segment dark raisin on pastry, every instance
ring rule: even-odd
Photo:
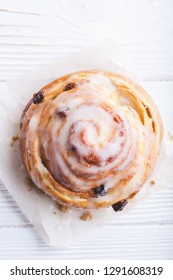
[[[44,96],[42,92],[40,90],[38,93],[34,94],[33,98],[33,102],[34,104],[38,104],[42,102],[44,98]]]
[[[124,199],[112,205],[112,207],[115,212],[122,211],[125,206],[128,202],[126,199]]]
[[[97,196],[105,196],[107,194],[107,190],[106,192],[104,184],[101,184],[101,185],[92,189],[93,193]]]
[[[70,149],[70,151],[75,152],[76,151],[76,147],[74,146],[73,145]]]
[[[65,88],[65,92],[66,91],[70,90],[76,87],[76,84],[73,82],[69,83],[68,83]]]

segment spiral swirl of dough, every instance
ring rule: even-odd
[[[23,162],[35,185],[60,203],[84,209],[94,209],[112,205],[122,200],[132,198],[139,190],[149,176],[154,166],[159,153],[162,136],[162,123],[156,107],[151,99],[140,86],[124,77],[116,74],[100,71],[86,71],[71,74],[54,81],[39,91],[26,106],[21,119],[21,126],[20,145]]]

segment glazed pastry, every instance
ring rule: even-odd
[[[122,210],[127,203],[141,188],[151,173],[155,165],[160,149],[163,127],[157,108],[149,96],[139,85],[124,77],[114,73],[99,71],[86,71],[73,73],[54,81],[36,93],[25,108],[21,118],[20,149],[23,162],[34,184],[59,203],[78,208],[87,209],[94,209],[112,206],[115,211]]]

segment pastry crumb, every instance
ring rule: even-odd
[[[60,211],[64,213],[68,212],[69,211],[69,207],[65,205],[58,203],[57,202],[57,206]]]
[[[43,190],[39,189],[36,190],[38,194],[44,194]],[[34,184],[34,186],[35,186],[35,185]]]
[[[92,219],[92,216],[90,212],[84,212],[80,217],[80,219],[84,221],[88,221]]]
[[[14,135],[13,137],[12,135],[11,142],[11,146],[13,147],[15,143],[15,142],[19,140],[19,136],[18,135]]]
[[[173,141],[173,135],[169,130],[168,132],[168,136],[170,141]]]
[[[151,180],[150,183],[151,185],[155,185],[155,181],[153,180]]]
[[[32,191],[32,190],[35,186],[32,181],[30,177],[26,175],[24,178],[24,182],[29,186],[28,191]]]
[[[32,181],[30,177],[26,175],[24,179],[25,183],[29,186],[28,190],[29,192],[33,190],[34,190],[39,194],[44,194],[43,190],[37,188],[36,186]]]

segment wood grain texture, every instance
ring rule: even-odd
[[[128,1],[82,0],[58,0],[18,1],[0,0],[0,80],[5,80],[10,76],[19,75],[40,65],[53,61],[60,56],[65,55],[73,51],[77,51],[89,46],[95,45],[110,40],[117,42],[123,54],[140,79],[147,80],[171,80],[173,77],[173,58],[172,53],[173,41],[172,36],[173,28],[172,19],[173,2],[161,0],[154,1],[148,0],[142,1],[132,0]]]
[[[164,92],[168,91],[171,97],[173,89],[173,40],[172,36],[173,30],[173,1],[166,0],[147,0],[143,1],[133,0],[107,0],[40,0],[36,1],[30,0],[5,0],[0,0],[0,82],[4,81],[11,77],[15,77],[35,68],[55,60],[59,57],[81,50],[88,46],[93,46],[103,42],[111,40],[116,42],[127,61],[139,79],[143,81],[142,85],[148,90],[163,96],[162,102],[164,102]],[[122,218],[117,218],[113,223],[106,226],[88,239],[68,249],[60,250],[46,246],[44,242],[37,234],[34,228],[23,214],[4,186],[0,183],[0,259],[32,258],[37,259],[113,259],[173,259],[173,188],[170,186],[158,191]]]
[[[52,248],[46,245],[35,232],[33,228],[19,228],[19,227],[4,229],[0,229],[0,238],[1,242],[0,244],[1,256],[5,259],[80,259],[172,259],[173,239],[173,225],[130,225],[124,226],[120,225],[116,226],[113,224],[103,228],[99,234],[95,234],[93,237],[81,242],[70,248],[61,250],[61,249]]]

